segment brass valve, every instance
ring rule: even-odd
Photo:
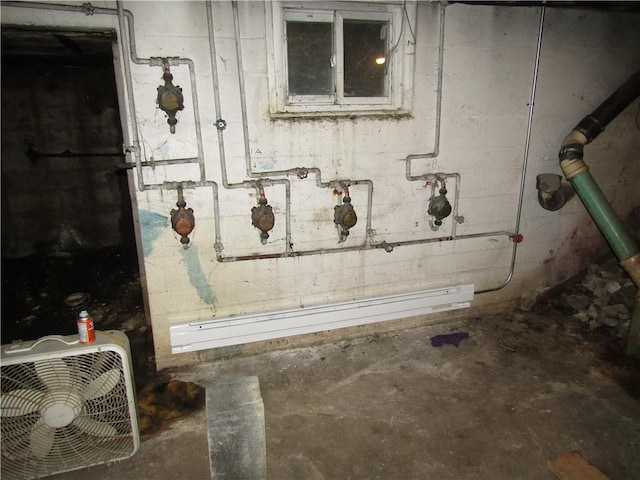
[[[265,197],[261,197],[258,201],[258,205],[252,208],[251,213],[252,223],[254,227],[258,228],[261,232],[260,236],[262,244],[266,244],[269,237],[268,233],[273,227],[275,223],[275,218],[272,207],[267,204],[267,200]]]
[[[341,205],[336,205],[334,208],[334,223],[340,227],[340,242],[344,241],[349,234],[349,229],[356,225],[357,221],[357,216],[353,207],[351,204],[351,199],[349,196],[345,196]]]
[[[442,225],[442,220],[450,215],[452,211],[451,205],[446,197],[447,192],[446,188],[440,188],[438,196],[433,196],[429,203],[428,210],[428,214],[433,216],[435,218],[434,223],[437,227],[438,226]]]
[[[180,241],[183,245],[186,249],[190,241],[188,236],[193,230],[195,226],[195,219],[192,208],[186,208],[186,203],[182,198],[175,204],[178,208],[170,211],[172,228],[181,236]]]
[[[167,113],[168,117],[167,122],[170,127],[170,132],[174,135],[177,122],[176,116],[177,112],[184,109],[184,98],[182,92],[182,88],[173,85],[173,76],[170,72],[168,62],[165,60],[163,79],[166,84],[158,86],[157,103],[160,109]]]

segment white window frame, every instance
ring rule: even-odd
[[[267,11],[268,70],[270,98],[270,114],[275,117],[358,115],[387,115],[392,113],[408,115],[411,107],[415,45],[409,33],[409,28],[401,23],[406,21],[404,8],[412,24],[415,25],[416,11],[414,2],[401,3],[395,2],[388,3],[336,2],[307,2],[273,1]],[[286,22],[292,20],[297,21],[334,22],[335,68],[334,74],[335,92],[331,95],[289,95],[286,32]],[[355,20],[387,21],[388,52],[385,67],[387,71],[385,86],[386,95],[382,97],[344,97],[344,68],[342,27],[344,20]]]

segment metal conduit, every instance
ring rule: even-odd
[[[506,279],[499,286],[476,291],[475,294],[487,293],[500,290],[508,285],[513,277],[515,269],[517,242],[519,233],[529,151],[533,118],[533,111],[537,86],[545,11],[544,4],[541,8],[534,69],[529,108],[528,120],[526,133],[517,209],[514,229],[514,233],[504,232],[496,232],[487,234],[485,236],[506,235],[513,240],[512,255],[509,272]],[[426,180],[435,174],[412,175],[411,160],[437,158],[439,154],[442,103],[444,46],[445,10],[443,6],[440,16],[440,35],[438,56],[439,66],[437,89],[435,141],[434,150],[423,154],[412,154],[405,157],[406,167],[405,175],[408,181]],[[468,238],[468,236],[456,236],[455,231],[459,190],[459,174],[454,174],[458,176],[456,183],[456,200],[454,204],[454,215],[452,239]]]
[[[520,225],[523,202],[529,153],[531,138],[532,125],[539,70],[540,59],[545,13],[545,4],[541,8],[535,59],[534,64],[534,70],[529,105],[529,110],[524,149],[520,183],[520,191],[518,201],[514,230],[512,237],[514,240],[512,250],[511,266],[508,274],[506,278],[501,284],[496,287],[488,289],[484,289],[476,292],[477,294],[493,292],[500,290],[508,285],[514,276],[518,241],[516,241],[520,236]]]

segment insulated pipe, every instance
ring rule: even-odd
[[[564,140],[559,153],[560,166],[567,179],[573,187],[623,267],[628,273],[635,285],[640,289],[640,250],[636,241],[620,220],[595,181],[583,159],[584,146],[594,140],[612,120],[640,95],[640,70],[638,70],[593,112],[582,119]],[[625,348],[625,355],[640,357],[640,290],[636,297],[636,304],[630,325]]]

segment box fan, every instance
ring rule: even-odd
[[[0,409],[1,435],[1,479],[36,478],[128,458],[136,452],[139,446],[139,435],[134,385],[132,375],[129,341],[124,333],[116,331],[97,331],[95,343],[83,345],[79,343],[77,335],[44,337],[38,340],[2,346],[0,358],[1,378]]]

